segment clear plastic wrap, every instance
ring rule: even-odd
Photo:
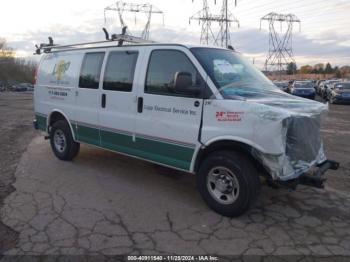
[[[268,99],[264,98],[249,101],[256,103],[252,113],[269,122],[265,127],[271,126],[271,130],[277,126],[281,126],[280,130],[282,139],[281,145],[284,153],[279,155],[265,154],[253,148],[253,154],[265,167],[269,172],[273,179],[287,180],[295,178],[308,171],[315,165],[324,162],[326,159],[324,152],[322,139],[320,134],[321,120],[325,115],[328,110],[328,105],[278,92],[275,92],[276,96],[269,92]]]
[[[288,94],[276,87],[264,74],[238,53],[226,49],[210,48],[191,48],[192,52],[206,71],[210,80],[217,90],[214,96],[220,96],[225,100],[233,100],[241,102],[227,105],[227,110],[239,106],[239,110],[245,113],[245,125],[235,126],[232,132],[240,138],[246,139],[254,149],[252,153],[266,168],[274,179],[286,180],[295,178],[308,171],[312,166],[325,160],[322,141],[320,134],[320,125],[322,116],[328,109],[328,105]],[[315,91],[311,88],[298,93],[302,95],[311,94]],[[251,138],[251,130],[246,130],[252,126],[253,134]]]

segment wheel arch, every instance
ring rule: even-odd
[[[54,109],[50,114],[47,120],[47,130],[48,134],[50,132],[50,128],[53,124],[54,123],[59,120],[63,120],[67,122],[70,128],[72,135],[74,141],[76,141],[75,134],[73,127],[69,119],[65,113],[58,109]]]
[[[253,149],[260,151],[261,150],[245,142],[229,139],[221,139],[212,142],[205,146],[199,149],[196,155],[193,168],[194,173],[197,173],[203,160],[210,154],[214,152],[228,150],[239,152],[246,155],[251,161],[254,165],[260,174],[264,176],[270,177],[270,174],[260,161],[255,157],[253,153]]]

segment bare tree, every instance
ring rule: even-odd
[[[0,81],[8,85],[12,83],[19,82],[32,82],[34,73],[36,66],[35,62],[26,60],[22,58],[15,58],[16,53],[15,50],[7,45],[6,39],[0,38]]]

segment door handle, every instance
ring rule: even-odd
[[[195,101],[194,104],[195,107],[199,107],[200,103],[199,101]]]
[[[104,108],[106,107],[106,95],[104,94],[102,94],[101,101],[101,107]]]
[[[143,109],[143,98],[142,97],[138,97],[137,108],[138,113],[142,113]]]

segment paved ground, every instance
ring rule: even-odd
[[[34,131],[31,122],[33,117],[32,94],[28,93],[4,93],[0,92],[0,173],[0,209],[2,205],[4,198],[14,190],[12,184],[15,180],[14,175],[17,165],[21,156],[26,149],[28,144],[34,136]],[[5,250],[15,246],[18,238],[18,233],[4,224],[0,221],[0,254]]]
[[[204,254],[284,254],[350,255],[350,199],[349,188],[350,156],[350,142],[349,137],[350,123],[349,106],[333,106],[323,128],[328,156],[341,160],[342,168],[336,172],[330,172],[329,181],[326,190],[321,190],[299,187],[297,191],[291,192],[264,187],[256,204],[247,214],[235,219],[221,217],[207,208],[197,193],[193,176],[158,167],[154,165],[83,145],[79,157],[73,162],[63,162],[56,159],[51,152],[48,142],[40,136],[34,137],[19,162],[15,175],[16,181],[13,185],[15,189],[6,199],[1,212],[1,218],[4,224],[18,233],[17,242],[8,249],[5,254]]]

